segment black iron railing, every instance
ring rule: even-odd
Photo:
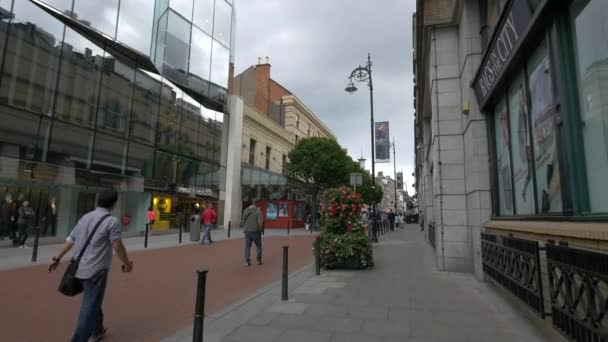
[[[520,299],[543,318],[545,317],[540,268],[539,242],[485,233],[482,233],[482,260],[484,272]]]
[[[434,248],[436,248],[436,239],[435,224],[433,223],[429,223],[428,226],[428,238],[430,245]]]
[[[547,244],[546,249],[552,310],[553,326],[571,340],[576,341],[608,342],[608,255],[562,246]]]

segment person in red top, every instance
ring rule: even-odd
[[[205,244],[206,239],[210,244],[213,243],[211,238],[210,231],[211,227],[216,223],[217,215],[210,202],[207,202],[204,210],[201,215],[201,220],[203,224],[204,230],[203,236],[201,244]]]

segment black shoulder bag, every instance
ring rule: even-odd
[[[61,293],[67,296],[71,297],[81,293],[83,290],[83,285],[80,279],[76,278],[76,274],[80,261],[83,256],[85,251],[89,245],[92,238],[103,221],[111,215],[107,214],[100,219],[89,235],[79,254],[77,258],[71,260],[60,282],[58,290]]]

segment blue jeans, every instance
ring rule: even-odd
[[[206,225],[203,225],[204,229],[203,232],[203,236],[201,242],[203,244],[204,244],[206,240],[210,242],[212,242],[210,232],[212,225],[208,224],[204,224]]]
[[[252,241],[256,246],[257,257],[257,261],[262,261],[262,245],[261,232],[245,232],[245,260],[250,263],[250,255]]]
[[[84,289],[82,302],[76,330],[72,338],[71,342],[87,342],[90,336],[101,334],[104,330],[103,321],[103,316],[102,307],[107,281],[108,269],[98,271],[92,278],[82,280]]]

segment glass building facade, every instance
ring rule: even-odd
[[[94,208],[96,192],[110,186],[121,192],[115,214],[120,218],[125,231],[137,232],[145,228],[146,212],[151,205],[157,212],[157,221],[152,228],[160,230],[177,227],[204,202],[210,201],[217,207],[225,178],[225,144],[227,132],[224,123],[234,27],[233,0],[110,0],[98,1],[76,0],[0,0],[0,210],[0,235],[5,236],[15,229],[16,213],[24,201],[30,201],[37,215],[32,225],[40,225],[45,234],[64,238],[82,214]]]

